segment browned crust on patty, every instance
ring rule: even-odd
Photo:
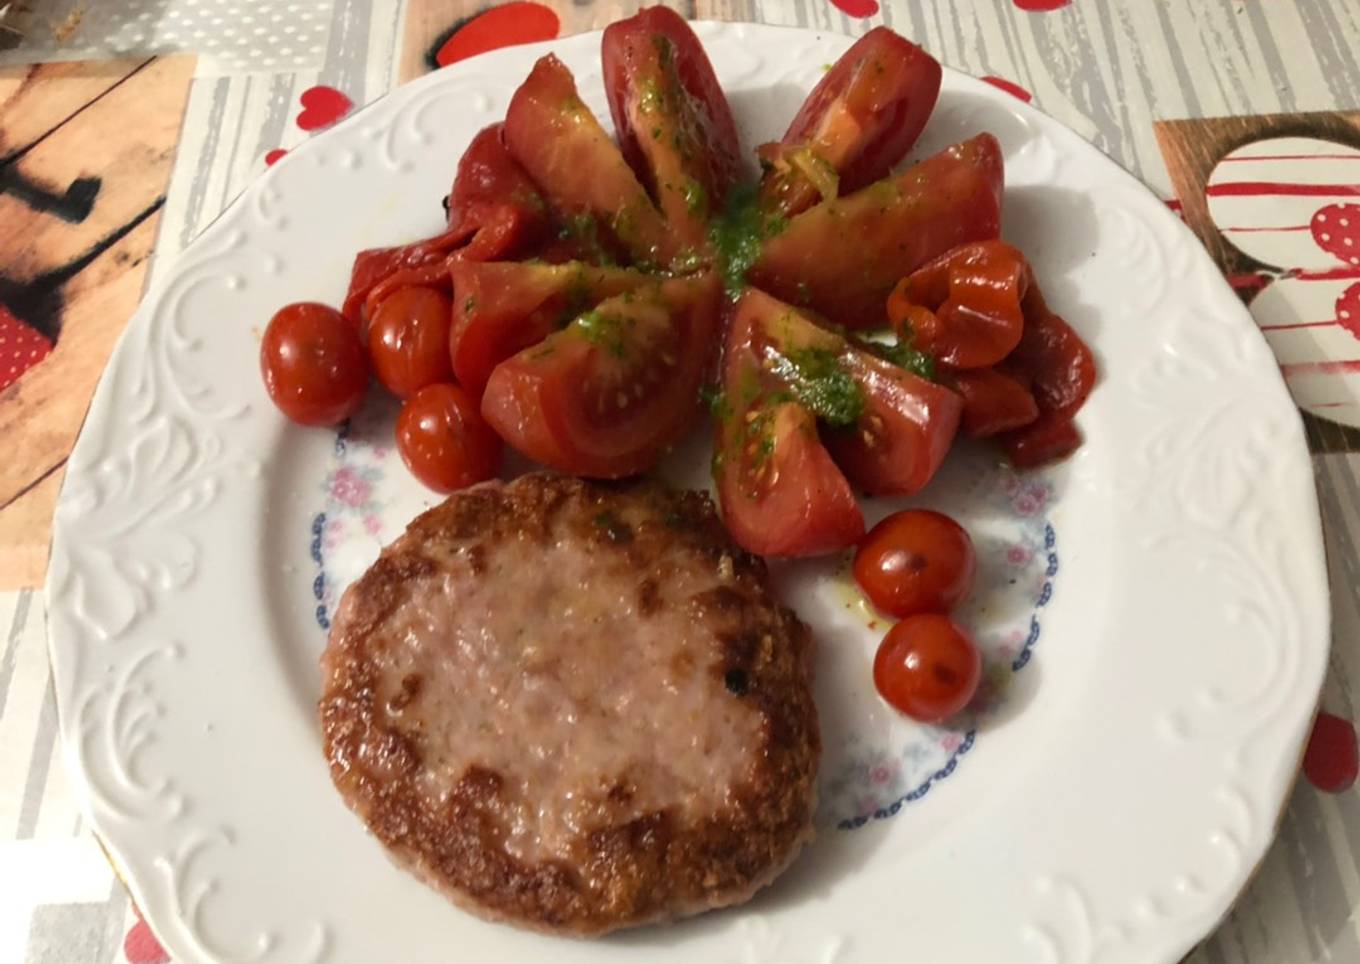
[[[816,712],[811,693],[811,640],[806,627],[771,595],[763,561],[734,547],[706,494],[674,491],[654,483],[602,483],[536,473],[506,485],[495,482],[463,491],[417,518],[344,596],[323,662],[324,686],[319,715],[332,778],[347,801],[397,859],[462,906],[487,916],[552,931],[587,935],[739,902],[785,867],[811,834],[814,783],[820,750]],[[502,842],[497,802],[503,776],[491,769],[469,765],[443,803],[433,802],[416,784],[422,765],[421,733],[398,729],[380,699],[370,655],[384,644],[383,623],[406,598],[412,579],[452,570],[471,578],[484,570],[487,548],[509,539],[543,542],[566,537],[578,540],[592,552],[618,555],[634,575],[637,618],[653,618],[669,604],[661,559],[714,572],[714,585],[686,600],[686,616],[712,635],[710,652],[678,651],[673,658],[707,665],[677,667],[705,672],[760,718],[760,745],[751,749],[748,778],[732,788],[727,806],[683,821],[667,808],[591,828],[578,839],[573,861],[521,862],[510,855]],[[623,774],[607,791],[608,799],[626,804],[635,790]],[[425,681],[403,679],[394,699],[415,699]]]

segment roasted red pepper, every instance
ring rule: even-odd
[[[908,340],[919,350],[932,354],[940,363],[955,369],[980,369],[1000,362],[1019,345],[1024,325],[1022,302],[1031,285],[1031,274],[1027,261],[1017,249],[997,239],[960,246],[928,263],[901,281],[889,298],[889,317],[900,338]]]

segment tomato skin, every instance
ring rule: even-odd
[[[993,365],[1008,356],[1021,341],[1024,324],[1022,302],[1032,282],[1029,264],[1019,251],[998,239],[960,246],[938,257],[902,280],[890,295],[888,305],[889,318],[900,338],[911,341],[915,348],[933,355],[940,363],[956,369],[976,369]],[[911,306],[920,306],[930,310],[923,313]]]
[[[1035,421],[1039,414],[1038,404],[1024,384],[1009,375],[992,368],[984,368],[947,374],[945,381],[963,400],[961,427],[966,436],[977,438],[992,436],[1001,432],[1022,427]]]
[[[735,124],[726,98],[703,47],[685,19],[668,7],[648,7],[605,28],[602,40],[602,64],[611,113],[622,153],[684,244],[696,249],[705,245],[708,218],[721,209],[728,192],[739,176],[741,165]]]
[[[981,653],[964,631],[947,616],[935,613],[921,613],[904,618],[886,634],[876,653],[873,671],[875,685],[882,697],[897,710],[921,722],[938,723],[954,715],[967,706],[975,694],[981,677]]]
[[[494,368],[517,353],[542,341],[583,311],[610,297],[656,284],[654,278],[631,269],[598,267],[577,261],[559,265],[506,262],[456,262],[451,271],[457,297],[449,340],[452,368],[459,384],[479,399]]]
[[[265,331],[260,348],[261,371],[267,392],[278,408],[293,422],[310,426],[334,425],[352,416],[361,406],[369,381],[368,361],[362,344],[352,324],[333,308],[313,301],[286,305],[272,317]]]
[[[713,272],[661,281],[653,287],[608,299],[558,332],[500,364],[492,373],[482,399],[483,416],[509,444],[530,458],[563,472],[598,478],[626,477],[647,470],[692,426],[698,414],[698,392],[717,344],[721,284]]]
[[[369,352],[374,372],[380,382],[398,398],[407,399],[426,385],[449,381],[452,376],[448,346],[452,309],[449,297],[440,291],[424,287],[406,287],[396,291],[380,303],[369,326]]]
[[[526,80],[513,95],[506,114],[505,139],[510,152],[538,186],[560,221],[591,236],[595,244],[640,264],[668,266],[682,247],[617,147],[579,97],[572,73],[551,53],[537,61]]]
[[[905,510],[888,516],[875,525],[859,543],[853,560],[853,573],[861,588],[878,609],[898,617],[924,612],[947,613],[956,607],[973,587],[976,570],[976,556],[970,536],[957,522],[943,514],[928,510]]]
[[[758,152],[770,168],[762,180],[761,197],[766,209],[787,216],[799,213],[821,199],[817,186],[788,161],[793,152],[806,149],[839,174],[839,194],[851,193],[887,175],[918,138],[937,100],[942,74],[941,65],[926,52],[886,27],[875,27],[850,47],[814,87],[780,142],[761,146]]]
[[[423,387],[404,403],[396,427],[397,446],[403,460],[414,476],[433,491],[446,494],[495,476],[499,472],[502,456],[502,442],[480,416],[476,402],[459,387],[448,383],[437,383]]]
[[[983,134],[945,150],[891,178],[876,182],[849,196],[822,202],[789,219],[783,229],[764,240],[760,256],[747,274],[750,282],[783,300],[809,306],[835,323],[854,329],[888,327],[886,301],[900,278],[958,245],[998,237],[1003,174],[1001,147],[991,134]]]

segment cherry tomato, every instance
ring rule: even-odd
[[[942,721],[964,708],[974,696],[981,676],[981,656],[977,647],[964,631],[947,616],[933,613],[925,613],[906,617],[886,634],[876,653],[873,672],[875,685],[882,697],[897,710],[921,722],[933,723]]]
[[[445,494],[492,477],[499,471],[503,443],[480,416],[476,401],[456,385],[445,383],[427,385],[406,401],[399,415],[396,428],[397,446],[404,462],[416,478],[433,490]]]
[[[452,376],[449,348],[449,335],[452,318],[452,301],[442,292],[426,287],[404,287],[392,293],[379,304],[370,324],[368,338],[370,355],[375,373],[380,382],[399,398],[409,398],[426,385],[450,381]]]
[[[898,617],[924,612],[948,612],[958,605],[972,588],[976,569],[976,558],[971,539],[963,528],[948,516],[929,510],[905,510],[886,517],[872,528],[859,544],[853,562],[854,576],[868,597],[879,609]]]
[[[368,362],[360,339],[352,323],[331,307],[319,303],[306,302],[287,305],[274,315],[266,328],[260,350],[261,371],[268,394],[281,411],[295,423],[312,426],[334,425],[352,416],[361,405],[369,380]]]

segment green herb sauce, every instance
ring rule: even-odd
[[[785,218],[769,216],[761,210],[756,185],[750,184],[737,187],[732,191],[724,210],[714,220],[710,228],[710,239],[716,253],[728,296],[737,298],[746,284],[746,274],[759,258],[763,242],[781,232],[787,225]]]
[[[856,423],[864,411],[864,398],[861,389],[851,376],[842,368],[835,353],[825,349],[805,348],[772,355],[772,372],[787,384],[795,398],[826,424],[835,427],[845,427]]]

